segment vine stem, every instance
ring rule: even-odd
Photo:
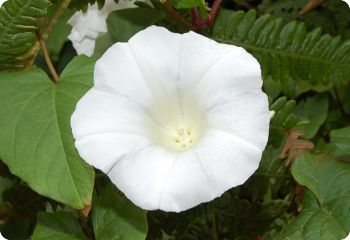
[[[175,19],[181,24],[185,27],[191,29],[192,29],[192,24],[186,19],[182,16],[174,9],[173,8],[171,4],[171,0],[166,0],[163,4],[164,7],[167,12]]]
[[[171,0],[166,0],[163,4],[164,7],[167,12],[176,20],[185,27],[190,29],[193,30],[201,30],[206,26],[212,27],[214,23],[215,19],[216,16],[219,10],[223,0],[215,0],[209,13],[207,19],[203,19],[200,17],[198,8],[193,8],[191,9],[192,17],[192,24],[185,18],[182,16],[174,9],[173,8],[171,4]]]
[[[57,22],[59,18],[63,13],[64,11],[68,6],[71,1],[72,0],[61,0],[60,4],[59,5],[50,19],[48,24],[44,29],[41,34],[42,34],[42,40],[46,40],[49,34]],[[22,58],[24,59],[28,59],[28,61],[26,65],[25,64],[25,69],[30,68],[33,64],[33,62],[35,58],[41,47],[39,41],[37,41],[32,47]]]
[[[49,55],[48,51],[46,47],[46,45],[40,32],[41,31],[36,31],[36,36],[42,51],[46,62],[50,72],[53,77],[54,82],[57,83],[59,79],[59,77],[56,71]]]
[[[207,23],[210,26],[212,26],[214,23],[215,18],[219,10],[223,0],[215,0],[212,7],[210,12],[208,16]]]

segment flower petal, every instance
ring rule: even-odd
[[[262,151],[252,144],[230,133],[219,130],[208,129],[200,142],[192,149],[196,153],[212,183],[216,189],[217,197],[229,189],[244,183],[254,172],[258,168],[262,153]],[[205,198],[201,199],[201,202],[208,201],[212,199],[210,195]]]
[[[70,39],[72,42],[73,46],[78,54],[84,54],[87,56],[92,56],[93,52],[94,52],[95,44],[95,40],[89,39],[90,38],[85,38],[80,41],[75,41],[73,37],[70,38]]]
[[[194,32],[189,32],[182,35],[181,44],[181,48],[179,66],[179,71],[180,77],[183,81],[187,82],[188,85],[192,84],[193,85],[197,84],[206,74],[213,66],[217,66],[219,64],[218,61],[231,52],[236,47],[231,45],[223,44],[219,44],[215,41]],[[215,79],[219,76],[218,74]]]
[[[219,102],[209,108],[206,112],[208,128],[222,130],[235,135],[256,146],[259,150],[263,151],[266,145],[268,139],[270,115],[268,108],[268,103],[267,96],[261,91],[256,91],[254,92],[250,92],[237,97],[233,93],[232,96],[233,100],[227,100]]]
[[[164,28],[152,26],[134,35],[128,42],[131,51],[137,64],[138,68],[142,75],[152,95],[158,98],[163,98],[169,95],[174,95],[177,89],[176,87],[177,81],[181,81],[178,69],[179,57],[179,53],[181,45],[181,34],[172,33]]]
[[[113,93],[103,91],[93,88],[78,102],[76,109],[71,118],[71,124],[73,131],[73,135],[75,139],[80,139],[88,135],[107,132],[123,132],[144,135],[148,134],[144,131],[153,123],[149,115],[143,107],[127,98]]]
[[[141,149],[150,144],[149,139],[140,135],[130,133],[116,132],[102,132],[88,135],[82,138],[76,140],[75,145],[78,150],[79,154],[87,163],[104,172],[109,173],[114,166],[120,161],[131,153],[136,152]]]
[[[103,91],[93,88],[80,100],[71,118],[71,124],[74,138],[76,139],[76,147],[83,159],[92,165],[104,171],[106,171],[122,156],[138,149],[149,143],[148,133],[145,132],[153,123],[148,114],[143,107],[122,96],[116,94]]]
[[[159,208],[165,211],[173,211],[178,212],[186,210],[195,206],[203,202],[207,202],[217,197],[218,195],[216,187],[211,180],[211,176],[208,175],[206,168],[195,152],[190,150],[180,154],[173,166],[166,181],[164,183],[164,188],[161,196]]]
[[[159,208],[160,199],[162,194],[163,187],[168,175],[172,171],[172,167],[177,158],[177,153],[170,151],[162,147],[155,145],[148,145],[136,151],[132,152],[127,155],[115,165],[108,174],[112,182],[132,201],[137,205],[148,210],[154,210]]]
[[[196,86],[196,92],[200,97],[207,107],[217,104],[221,102],[230,101],[241,97],[241,95],[247,92],[256,91],[261,92],[262,80],[260,66],[257,60],[242,48],[230,45],[231,51],[222,57],[204,73],[202,77]]]
[[[118,94],[129,98],[138,103],[145,105],[151,101],[152,97],[144,79],[139,70],[138,66],[130,49],[127,43],[115,43],[96,63],[94,73],[94,87],[99,89],[116,92]],[[113,64],[111,61],[113,58]]]

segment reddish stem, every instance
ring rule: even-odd
[[[219,10],[223,0],[215,0],[212,7],[210,12],[208,16],[207,22],[208,26],[212,26],[214,23],[215,18]]]
[[[169,0],[167,0],[163,5],[165,9],[170,15],[184,26],[184,27],[192,29],[192,24],[189,22],[183,17],[174,9],[172,8],[171,1]]]
[[[198,8],[193,8],[191,9],[192,17],[192,21],[193,25],[196,25],[196,21],[200,19]]]
[[[215,18],[219,10],[223,0],[215,0],[209,13],[207,19],[202,19],[199,14],[198,8],[193,8],[192,11],[192,19],[193,25],[200,29],[203,29],[205,25],[211,27],[214,23]]]
[[[170,15],[184,26],[192,30],[201,30],[206,26],[207,26],[211,27],[214,23],[215,18],[219,10],[223,0],[215,0],[209,13],[207,19],[202,19],[200,16],[198,8],[193,8],[191,9],[192,17],[192,24],[185,18],[179,14],[176,10],[172,8],[171,1],[172,0],[166,0],[163,5],[166,11],[168,11]]]

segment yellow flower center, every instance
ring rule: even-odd
[[[151,107],[151,112],[152,116],[156,123],[152,131],[153,138],[156,143],[172,150],[183,151],[195,145],[200,137],[202,132],[203,124],[203,119],[199,106],[192,101],[187,101],[179,103],[169,101],[160,101]]]

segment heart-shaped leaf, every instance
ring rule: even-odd
[[[292,168],[292,174],[298,183],[307,187],[311,191],[307,191],[304,200],[304,206],[303,210],[281,233],[275,240],[295,239],[316,240],[345,239],[350,230],[350,164],[338,162],[333,158],[326,156],[322,156],[306,154],[296,160]]]
[[[74,140],[71,133],[70,118],[77,102],[92,85],[92,76],[94,61],[86,57],[78,57],[69,64],[57,84],[53,83],[42,70],[35,68],[29,71],[16,73],[6,72],[0,73],[0,97],[1,101],[0,108],[0,157],[8,166],[11,172],[24,180],[38,193],[74,207],[82,209],[91,202],[94,179],[94,170],[81,160],[74,146]]]

